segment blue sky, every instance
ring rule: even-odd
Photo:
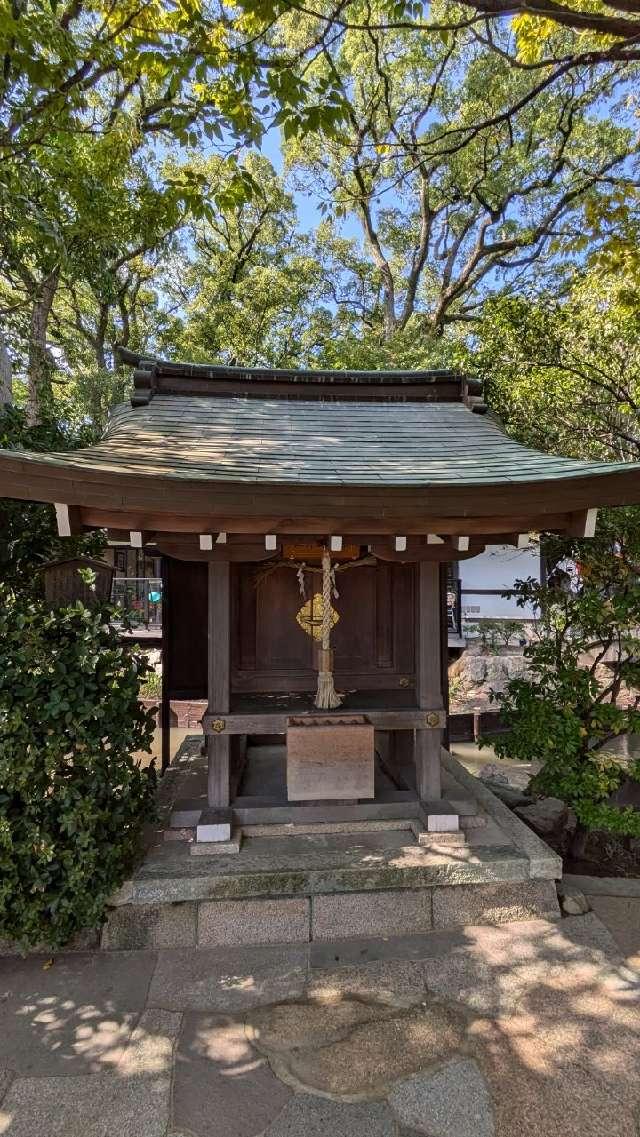
[[[309,232],[314,230],[323,218],[319,210],[320,198],[310,193],[300,191],[289,185],[290,191],[296,204],[300,232]],[[281,148],[281,135],[279,127],[272,127],[265,133],[260,148],[260,152],[267,157],[279,174],[283,174],[283,160]],[[355,217],[351,216],[335,223],[342,237],[354,237],[361,242],[362,232],[359,224]]]

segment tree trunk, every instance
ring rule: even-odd
[[[59,269],[55,268],[42,282],[34,298],[31,314],[28,359],[28,376],[27,422],[31,425],[41,423],[43,412],[52,401],[51,363],[47,347],[47,337],[48,323],[59,280]]]
[[[96,362],[99,369],[104,370],[108,370],[106,358],[105,345],[108,325],[109,311],[109,303],[100,302],[96,332],[95,345],[95,350]]]
[[[12,381],[12,366],[4,335],[0,327],[0,406],[9,405],[13,402]]]

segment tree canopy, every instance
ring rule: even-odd
[[[632,457],[636,443],[635,358],[640,213],[638,206],[637,12],[631,4],[504,5],[493,0],[457,2],[243,0],[233,7],[220,0],[116,0],[46,4],[39,0],[0,0],[0,398],[23,406],[31,424],[52,417],[100,430],[110,404],[125,396],[129,376],[118,367],[116,344],[151,353],[252,363],[385,367],[462,364],[489,377],[491,397],[514,429],[547,434],[544,448],[576,451],[572,406],[582,400],[594,424],[589,450]]]

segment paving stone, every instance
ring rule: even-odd
[[[591,895],[589,899],[594,912],[605,925],[631,966],[640,968],[640,898],[626,897],[613,897],[597,895]]]
[[[0,1066],[10,1068],[21,1076],[79,1075],[105,1071],[117,1065],[143,1006],[156,957],[143,953],[116,957],[96,953],[58,956],[49,967],[43,957],[0,961],[0,1004],[2,1008],[2,1030],[0,1034]]]
[[[636,1079],[630,1079],[623,1055],[619,1055],[615,1072],[603,1073],[602,1062],[610,1061],[612,1047],[605,1021],[598,1046],[590,1039],[593,1022],[588,1016],[582,1019],[573,1006],[571,992],[567,990],[564,999],[555,999],[559,1017],[553,1029],[544,1029],[539,1015],[517,1015],[476,1024],[475,1055],[488,1083],[494,1105],[496,1137],[518,1137],[536,1133],[543,1137],[632,1137],[637,1137],[636,1118],[640,1101],[640,1091]],[[636,1014],[635,1030],[626,1041],[638,1051],[638,1018]]]
[[[282,1111],[292,1092],[274,1076],[265,1060],[255,1052],[248,1042],[241,1022],[218,1015],[186,1014],[179,1043],[174,1076],[172,1126],[198,1137],[209,1137],[214,1131],[217,1137],[258,1137]]]
[[[26,958],[15,957],[0,961],[0,1002],[14,999],[34,1003],[45,999],[50,1006],[52,1000],[63,998],[78,1006],[89,1003],[108,1010],[121,1009],[129,1011],[142,1010],[145,1004],[147,992],[157,959],[154,952],[136,952],[111,955],[106,953],[92,952],[88,953],[46,955]]]
[[[39,1078],[23,1078],[15,1080],[5,1098],[0,1114],[0,1131],[4,1137],[123,1137],[165,1137],[169,1114],[171,1083],[170,1078],[146,1079],[106,1076]]]
[[[300,1094],[291,1098],[283,1111],[266,1131],[263,1137],[395,1137],[395,1128],[391,1114],[386,1105],[377,1102],[357,1103],[340,1103],[308,1095]]]
[[[570,874],[564,873],[563,882],[579,889],[587,896],[598,895],[640,898],[640,878],[618,878],[596,877],[586,875]]]
[[[271,1065],[278,1075],[297,1088],[351,1101],[383,1097],[396,1081],[420,1070],[431,1063],[449,1058],[463,1045],[465,1034],[464,1024],[453,1010],[436,1003],[408,1011],[402,1011],[382,1021],[364,1024],[354,1029],[347,1038],[321,1047],[308,1047],[271,1057]]]
[[[0,1105],[2,1102],[3,1098],[13,1079],[13,1072],[8,1069],[0,1068]]]
[[[558,922],[539,920],[521,921],[503,925],[470,926],[447,932],[434,933],[430,939],[441,939],[444,944],[448,936],[457,936],[458,944],[487,960],[501,975],[505,968],[519,964],[534,966],[539,963],[546,965],[574,961],[598,963],[608,958],[614,961],[621,960],[619,951],[607,930],[594,914],[590,913],[581,917],[568,917]]]
[[[0,1065],[9,1067],[22,1077],[76,1075],[104,1072],[118,1065],[138,1017],[137,1013],[106,1010],[89,1002],[78,1006],[71,1000],[52,999],[31,1003],[6,1002],[2,1005],[0,1041]]]
[[[491,1101],[485,1081],[474,1060],[464,1059],[449,1063],[434,1073],[422,1073],[395,1085],[389,1097],[389,1104],[401,1124],[426,1137],[496,1137]]]
[[[123,905],[110,910],[102,932],[101,945],[104,950],[110,950],[187,947],[196,945],[196,903],[176,903],[159,905],[135,904]]]
[[[156,1076],[160,1074],[171,1075],[174,1048],[179,1034],[182,1020],[181,1014],[152,1007],[143,1013],[125,1048],[117,1069],[118,1075],[139,1076]]]
[[[354,936],[379,936],[421,933],[430,931],[432,925],[431,910],[432,889],[408,890],[404,889],[386,892],[360,893],[346,893],[313,897],[312,913],[312,940],[329,940]]]
[[[336,1002],[350,996],[360,999],[387,1003],[392,1006],[402,1006],[411,1007],[424,1001],[426,994],[425,979],[419,962],[408,961],[396,962],[390,959],[356,965],[319,968],[312,971],[307,987],[307,993],[312,999]]]
[[[553,881],[533,880],[510,885],[506,883],[436,888],[433,894],[433,923],[435,928],[482,924],[503,923],[540,918],[548,920],[560,917],[556,890]]]
[[[230,950],[226,948],[179,949],[160,952],[149,993],[149,1004],[172,1010],[206,1010],[234,1012],[274,1002],[301,998],[307,975],[307,949],[300,944],[281,947],[265,946]]]
[[[307,897],[264,900],[217,901],[203,902],[199,905],[198,924],[198,945],[230,945],[306,943],[310,940],[310,903]]]
[[[469,950],[454,952],[446,958],[425,959],[421,965],[426,987],[432,995],[459,1002],[475,1012],[493,1015],[504,1011],[516,1005],[526,987],[526,983],[517,968],[509,969],[499,972],[481,957]]]
[[[378,937],[353,937],[342,940],[315,941],[310,944],[309,955],[311,968],[328,968],[341,967],[356,964],[365,964],[388,960],[398,961],[409,960],[419,960],[432,955],[432,943],[440,936],[452,937],[459,934],[448,932]]]
[[[321,1046],[345,1037],[357,1026],[361,1024],[387,1018],[395,1013],[395,1009],[387,1004],[371,1004],[347,999],[336,1002],[318,1002],[288,1003],[263,1008],[250,1012],[245,1019],[245,1032],[254,1045],[262,1052],[284,1052],[303,1046],[317,1045]]]
[[[562,920],[552,936],[548,928],[546,937],[549,943],[554,942],[558,936],[566,946],[565,950],[597,960],[607,959],[617,961],[622,959],[620,948],[609,930],[596,913],[593,911],[582,916],[568,917]]]

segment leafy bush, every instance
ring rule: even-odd
[[[138,701],[139,685],[148,668],[141,650],[121,643],[109,621],[113,610],[107,606],[88,608],[79,603],[53,611],[46,604],[10,590],[5,583],[0,586],[0,935],[26,946],[43,943],[59,947],[79,929],[99,925],[107,899],[122,882],[132,862],[144,821],[153,815],[155,770],[143,770],[131,755],[150,748],[153,723]]]
[[[162,675],[150,669],[150,672],[143,681],[140,688],[140,696],[146,698],[160,698],[162,695]]]
[[[530,580],[517,582],[517,603],[522,607],[532,605],[539,613],[538,637],[523,650],[530,663],[527,677],[513,679],[502,693],[493,694],[508,732],[490,740],[498,756],[542,762],[542,769],[531,781],[532,791],[561,798],[572,807],[583,830],[606,829],[621,835],[640,836],[640,812],[630,807],[621,809],[606,801],[627,773],[640,778],[640,763],[627,770],[605,748],[620,735],[640,732],[640,656],[638,634],[640,623],[640,529],[637,510],[622,510],[603,518],[601,535],[595,540],[576,543],[568,548],[556,539],[546,544],[550,562],[556,564],[561,554],[571,554],[579,566],[579,585],[571,591]]]
[[[38,567],[49,560],[80,555],[96,556],[104,549],[106,542],[105,535],[100,532],[93,532],[74,538],[59,538],[57,531],[53,506],[24,501],[4,499],[0,501],[0,574],[3,581],[22,591],[34,596],[42,595],[42,582]],[[28,425],[23,411],[13,407],[0,407],[0,449],[26,449],[34,451],[66,451],[88,444],[92,439],[87,430],[72,431],[55,422],[49,422],[34,426]]]

